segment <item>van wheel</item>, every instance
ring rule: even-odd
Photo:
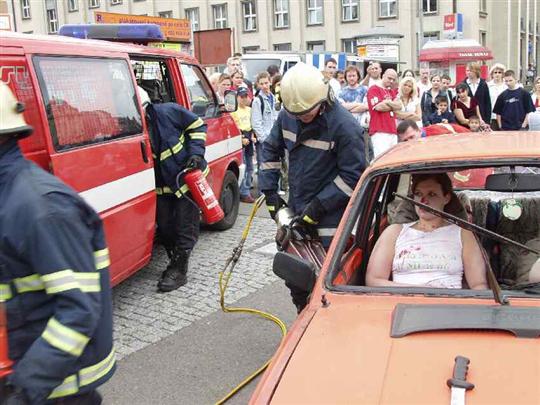
[[[210,225],[210,229],[221,231],[229,229],[235,224],[239,210],[239,197],[240,199],[239,191],[238,180],[233,171],[227,170],[223,183],[219,202],[225,214],[224,218],[220,221],[214,224]]]

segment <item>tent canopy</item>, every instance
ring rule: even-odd
[[[485,47],[480,45],[477,41],[468,39],[458,39],[456,40],[442,40],[428,41],[423,47],[420,52],[419,59],[421,62],[442,61],[466,61],[487,60],[494,59],[491,50]]]

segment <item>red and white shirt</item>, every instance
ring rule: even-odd
[[[369,88],[367,95],[367,98],[370,116],[369,135],[372,135],[378,132],[381,132],[393,134],[397,134],[395,118],[392,111],[385,112],[377,111],[374,108],[376,105],[385,100],[393,100],[396,95],[397,89],[387,89],[378,85],[374,85]]]

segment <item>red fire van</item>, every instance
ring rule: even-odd
[[[220,108],[217,98],[197,61],[188,55],[173,51],[125,43],[0,32],[0,79],[9,85],[26,107],[25,119],[34,129],[34,134],[19,142],[25,155],[75,189],[102,217],[110,250],[112,283],[116,285],[150,261],[155,225],[155,187],[150,144],[137,86],[144,88],[157,102],[176,102],[188,108],[205,120],[208,127],[206,157],[210,167],[209,181],[225,212],[225,218],[214,227],[225,230],[234,224],[238,211],[239,198],[238,181],[242,167],[240,132],[229,115]]]

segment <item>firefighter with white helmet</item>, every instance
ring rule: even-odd
[[[8,377],[8,394],[0,402],[12,405],[37,404],[101,404],[101,398],[95,389],[111,377],[115,369],[115,361],[112,338],[112,304],[109,280],[109,258],[101,220],[76,192],[23,157],[16,140],[32,134],[32,127],[25,122],[22,114],[24,107],[15,97],[8,85],[0,81],[0,241],[0,301],[6,301],[9,348],[9,355],[14,364],[12,372]]]
[[[296,224],[311,233],[317,233],[324,247],[328,248],[354,188],[366,166],[364,154],[363,131],[361,127],[351,114],[335,101],[331,91],[321,72],[314,67],[299,62],[285,74],[281,83],[281,96],[284,109],[280,113],[269,136],[263,143],[262,164],[259,176],[259,185],[265,194],[268,208],[273,219],[278,209],[287,204],[297,216]],[[281,165],[280,161],[286,149],[289,153],[289,199],[287,203],[278,195],[278,183]],[[293,300],[299,311],[306,305],[309,292],[299,290],[293,286],[289,286]]]

